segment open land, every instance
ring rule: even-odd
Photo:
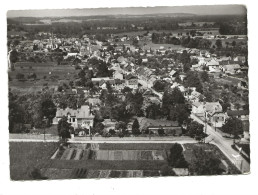
[[[174,144],[155,144],[151,143],[133,144],[102,143],[96,144],[71,144],[69,148],[63,149],[58,149],[58,143],[30,142],[10,142],[11,180],[30,180],[31,178],[30,172],[33,168],[37,168],[46,179],[62,179],[85,178],[100,178],[135,177],[160,176],[159,172],[162,167],[167,165],[166,156],[169,152],[169,148]],[[192,149],[195,147],[202,147],[207,152],[212,152],[217,158],[225,160],[228,166],[230,174],[238,174],[239,172],[234,166],[220,151],[216,146],[205,144],[183,144],[184,150],[184,155],[189,164],[191,164],[193,159]],[[165,158],[153,158],[153,150],[156,151],[155,156],[161,155]],[[99,160],[100,155],[101,157],[107,160]]]

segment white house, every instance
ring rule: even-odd
[[[70,108],[62,109],[58,108],[56,114],[55,118],[53,120],[53,124],[58,124],[59,120],[61,120],[63,116],[66,116],[68,120],[68,123],[70,123],[72,127],[77,128],[83,128],[90,129],[93,127],[93,123],[94,115],[92,114],[88,105],[84,105],[80,108],[76,110]]]

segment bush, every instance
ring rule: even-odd
[[[24,74],[19,73],[16,75],[16,79],[20,80],[24,80],[25,78]]]
[[[164,176],[176,176],[175,172],[174,172],[170,166],[164,165],[163,165],[161,169],[161,175]]]

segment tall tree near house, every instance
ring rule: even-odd
[[[175,87],[172,92],[171,95],[171,100],[172,104],[183,104],[185,103],[185,99],[182,93],[179,89],[180,88]]]
[[[93,135],[94,134],[97,133],[102,134],[105,126],[104,125],[103,123],[99,122],[97,122],[94,126],[92,130]]]
[[[234,48],[236,45],[236,41],[232,41],[232,43],[231,43]]]
[[[60,119],[57,126],[58,134],[66,143],[66,140],[69,138],[71,138],[70,131],[69,133],[70,125],[67,121],[67,117],[64,116],[61,120]]]
[[[215,43],[218,49],[219,47],[219,49],[222,48],[222,41],[219,39],[217,39]]]
[[[118,121],[120,122],[116,123],[115,128],[121,132],[124,133],[127,127],[126,123],[122,121]]]
[[[41,107],[43,115],[44,116],[48,119],[48,124],[49,126],[51,122],[54,117],[55,117],[56,113],[56,107],[52,100],[53,99],[43,99],[41,105]]]
[[[185,104],[175,104],[175,105],[171,107],[170,112],[168,118],[169,119],[174,121],[178,121],[179,125],[182,125],[184,121],[188,119],[190,115],[190,111],[187,105]]]
[[[185,85],[188,87],[196,87],[196,91],[200,92],[201,94],[203,91],[203,87],[199,78],[198,73],[197,73],[193,71],[189,71],[187,74],[186,81],[185,80]]]
[[[243,133],[243,129],[242,122],[241,120],[235,117],[231,117],[227,119],[226,119],[225,123],[222,127],[222,131],[231,135],[234,135],[235,138],[239,137],[238,136],[238,135]]]
[[[184,157],[183,153],[183,149],[181,145],[177,143],[176,143],[171,147],[169,157],[168,155],[168,160],[169,166],[176,168],[187,168],[188,166],[188,164]]]
[[[189,136],[195,138],[195,139],[200,141],[204,139],[206,136],[204,132],[204,126],[195,121],[191,121],[187,126],[187,129]]]
[[[190,63],[190,57],[185,49],[181,55],[180,60],[182,64],[185,64]]]
[[[135,119],[132,126],[132,134],[136,135],[140,134],[140,132],[139,127],[140,127],[139,123],[137,119]]]
[[[207,72],[205,71],[204,71],[200,73],[201,80],[204,82],[209,82],[209,76]]]

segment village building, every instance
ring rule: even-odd
[[[93,122],[94,116],[91,112],[90,108],[88,105],[84,105],[80,107],[82,108],[74,109],[68,108],[64,109],[60,109],[60,108],[57,109],[55,118],[53,120],[53,124],[58,124],[59,120],[61,120],[64,116],[67,117],[67,122],[71,124],[72,127],[77,128],[88,129],[90,130],[93,126]]]

